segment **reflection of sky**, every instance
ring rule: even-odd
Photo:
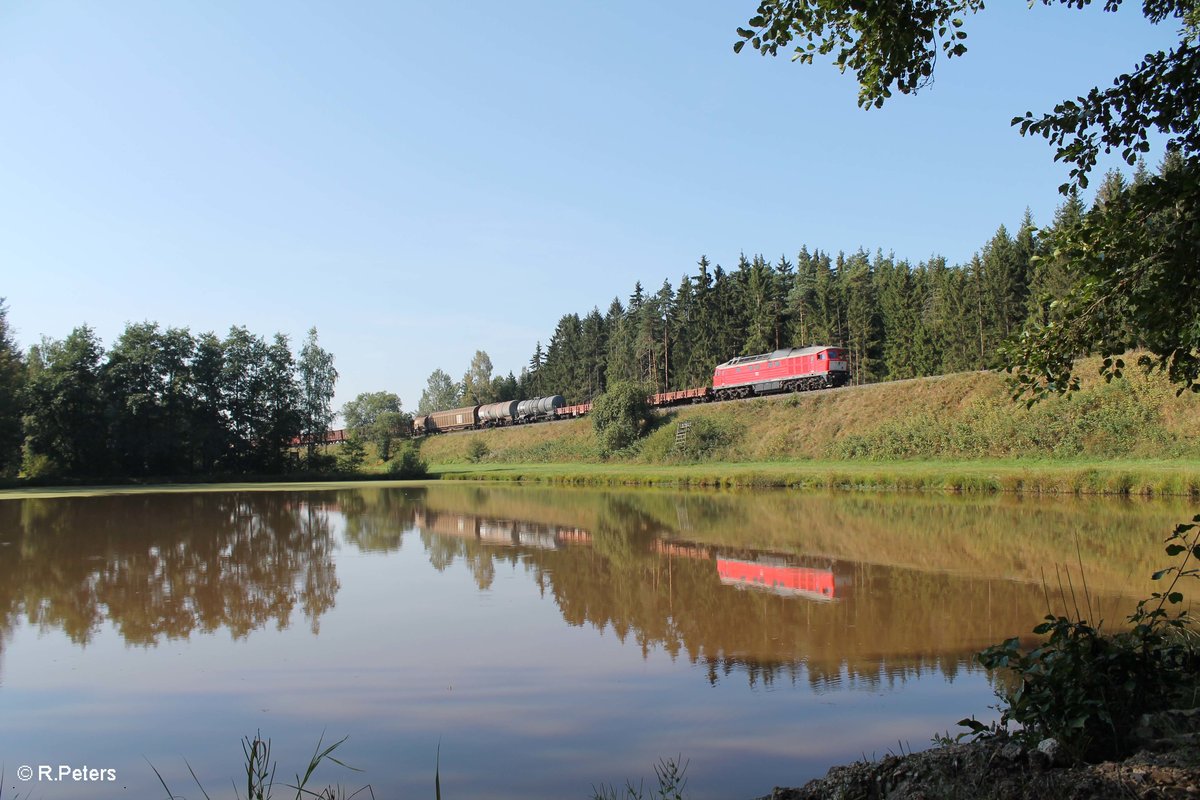
[[[228,782],[241,767],[240,737],[258,730],[272,738],[282,777],[302,769],[323,731],[327,740],[351,736],[338,755],[365,771],[360,775],[329,765],[317,776],[353,787],[370,782],[377,797],[432,797],[435,755],[440,741],[442,789],[454,797],[580,797],[596,785],[647,775],[658,757],[689,759],[689,794],[695,798],[752,796],[822,774],[831,764],[928,744],[930,736],[970,713],[984,715],[994,698],[982,673],[960,671],[952,684],[937,673],[871,685],[846,679],[814,694],[805,676],[754,687],[737,674],[709,685],[706,668],[654,649],[646,659],[631,635],[623,645],[611,630],[566,626],[551,597],[542,597],[524,567],[498,562],[494,584],[482,593],[461,558],[441,574],[432,569],[414,533],[398,552],[365,554],[347,545],[337,552],[337,604],[320,618],[320,635],[314,636],[302,614],[294,614],[291,629],[260,629],[237,641],[223,631],[147,648],[128,647],[107,623],[86,647],[73,646],[60,632],[18,628],[5,650],[0,702],[0,755],[7,793],[49,798],[151,797],[162,793],[147,760],[158,768],[178,795],[201,796],[187,773],[186,758],[214,798],[232,795]],[[27,785],[13,780],[18,765],[44,763],[118,769],[117,784]]]

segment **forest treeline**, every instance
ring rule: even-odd
[[[1066,288],[1068,279],[1053,259],[1038,259],[1040,237],[1028,212],[1014,235],[1003,226],[968,264],[953,267],[939,257],[915,264],[878,252],[832,253],[804,248],[793,258],[741,257],[734,269],[728,271],[702,257],[694,274],[683,276],[674,288],[668,280],[656,291],[647,291],[639,282],[625,304],[615,298],[603,314],[597,307],[585,315],[566,314],[559,321],[544,350],[539,344],[519,381],[526,395],[562,393],[569,403],[591,399],[617,380],[643,382],[658,392],[710,385],[714,366],[733,357],[819,344],[843,346],[848,350],[854,382],[864,383],[994,367],[998,346],[1021,327],[1027,316],[1048,314],[1050,301]],[[1067,224],[1085,212],[1082,203],[1074,197],[1058,213],[1054,225]]]
[[[939,256],[916,264],[879,251],[847,253],[804,248],[794,257],[742,256],[731,271],[701,258],[694,273],[684,275],[674,287],[669,280],[653,292],[638,282],[627,299],[614,298],[605,312],[596,307],[586,314],[570,313],[561,316],[545,347],[540,342],[519,376],[492,377],[488,354],[478,351],[461,382],[440,369],[431,374],[419,411],[561,393],[569,403],[591,400],[616,381],[636,381],[661,392],[710,385],[714,366],[733,357],[818,344],[842,346],[849,351],[854,382],[866,383],[991,368],[1001,364],[1001,345],[1032,319],[1044,323],[1054,315],[1054,302],[1068,293],[1074,282],[1065,261],[1053,251],[1057,232],[1076,226],[1089,212],[1149,177],[1144,165],[1130,179],[1112,171],[1098,189],[1091,209],[1074,193],[1058,208],[1050,225],[1038,229],[1028,211],[1013,233],[1003,225],[967,264],[951,265]]]
[[[311,329],[298,354],[293,355],[287,335],[276,334],[270,341],[242,327],[233,327],[223,339],[211,332],[195,335],[185,328],[161,328],[156,322],[130,323],[107,352],[91,327],[79,326],[63,340],[44,339],[22,354],[10,334],[5,306],[0,302],[0,476],[53,477],[174,476],[225,474],[276,474],[298,465],[289,445],[295,437],[327,431],[334,417],[331,407],[337,375],[332,355],[319,346],[316,329]]]

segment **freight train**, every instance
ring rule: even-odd
[[[737,357],[716,366],[711,386],[653,394],[647,399],[652,407],[727,400],[787,392],[796,392],[839,387],[849,382],[850,370],[845,348],[826,346],[811,346],[803,348],[787,348],[760,355]],[[518,401],[508,401],[454,409],[415,416],[410,435],[419,436],[445,432],[479,429],[578,417],[591,412],[591,401],[568,406],[561,394]],[[338,430],[327,433],[326,442],[340,442],[346,439],[345,431]]]
[[[796,392],[839,387],[849,382],[850,371],[846,352],[843,348],[824,346],[776,350],[772,353],[734,358],[716,366],[711,386],[655,394],[648,398],[650,405],[655,407],[728,400],[787,392]],[[582,416],[591,410],[591,402],[559,408],[555,413],[556,418]]]

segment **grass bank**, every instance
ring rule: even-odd
[[[953,492],[1015,492],[1049,494],[1150,496],[1171,495],[1200,496],[1200,461],[1166,460],[983,460],[967,461],[898,461],[887,463],[834,461],[778,462],[716,462],[686,465],[653,465],[630,463],[531,463],[449,464],[435,465],[430,473],[444,480],[517,481],[565,485],[748,488],[797,488],[946,491]]]
[[[1159,375],[1132,374],[1107,384],[1096,377],[1099,360],[1081,361],[1082,390],[1068,397],[1051,399],[1030,409],[1013,402],[1003,374],[969,373],[738,402],[682,407],[662,412],[653,431],[627,450],[604,458],[587,419],[432,437],[421,444],[421,455],[439,477],[607,485],[736,486],[812,487],[1140,495],[1200,495],[1200,396],[1176,397],[1174,388]]]

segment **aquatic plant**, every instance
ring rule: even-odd
[[[658,788],[647,795],[643,780],[635,787],[631,780],[627,780],[623,790],[618,790],[611,785],[593,786],[593,800],[660,800],[683,800],[687,782],[686,773],[689,761],[681,763],[676,759],[665,758],[659,761],[654,767]]]
[[[252,737],[244,737],[242,744],[244,758],[245,786],[245,800],[272,800],[277,788],[295,792],[293,800],[349,800],[365,792],[367,796],[374,798],[373,791],[369,785],[361,787],[351,792],[339,785],[328,785],[318,790],[308,788],[308,784],[319,765],[326,760],[353,771],[360,771],[336,758],[333,754],[349,737],[345,737],[325,747],[322,734],[302,776],[298,772],[294,778],[294,783],[277,786],[276,781],[277,762],[271,757],[271,739],[263,739],[259,731]],[[157,768],[151,763],[151,767],[167,795],[167,800],[182,800],[182,796],[173,792]],[[185,760],[188,770],[200,792],[208,800],[212,800],[192,767]],[[235,783],[235,796],[240,800],[244,797]]]

